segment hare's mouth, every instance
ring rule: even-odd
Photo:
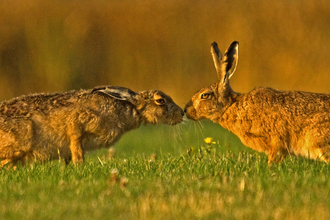
[[[175,125],[182,122],[183,121],[183,117],[179,117],[181,118],[175,118],[168,124],[172,125]]]
[[[194,108],[190,106],[191,107],[186,107],[185,110],[185,114],[188,119],[193,120],[199,120],[197,117],[197,113],[195,109]]]
[[[195,112],[190,111],[192,112],[186,112],[186,117],[191,120],[196,120],[194,121],[199,120],[196,116],[196,114],[194,114]]]

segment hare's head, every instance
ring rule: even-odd
[[[137,102],[137,107],[145,119],[147,123],[156,124],[167,124],[174,125],[180,122],[182,122],[184,113],[182,109],[174,103],[174,101],[169,96],[164,93],[160,91],[154,90],[145,90],[147,91],[142,91],[138,93],[136,98]]]
[[[141,116],[144,124],[150,123],[151,124],[165,124],[174,125],[178,123],[182,122],[184,113],[182,109],[177,105],[174,102],[169,96],[164,93],[160,91],[154,90],[150,90],[142,91],[137,93],[129,89],[122,87],[110,86],[106,86],[96,90],[103,93],[104,93],[114,98],[132,103]]]
[[[235,71],[237,65],[238,55],[238,42],[234,41],[229,47],[223,56],[218,48],[218,47],[216,42],[212,43],[211,48],[211,52],[216,70],[218,78],[218,82],[217,82],[199,90],[186,105],[185,110],[187,117],[194,120],[209,119],[215,122],[219,116],[218,112],[221,112],[228,106],[232,103],[232,95],[235,94],[231,88],[229,84],[229,80]]]

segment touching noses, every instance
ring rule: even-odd
[[[184,112],[182,109],[182,107],[181,109],[178,105],[177,108],[179,109],[181,117],[182,116],[183,117],[185,113]]]
[[[174,112],[176,115],[178,111],[177,110],[181,111],[180,112],[180,115],[183,117],[185,113],[182,109],[183,108],[181,108],[178,106],[174,104],[175,105],[171,105],[169,109],[170,109],[174,108],[175,109]]]
[[[188,106],[189,108],[192,104],[192,101],[190,100],[186,105],[184,109],[184,113],[187,113]]]

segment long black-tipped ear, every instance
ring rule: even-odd
[[[238,58],[238,42],[234,41],[229,47],[226,51],[224,55],[221,55],[221,53],[216,42],[211,43],[211,52],[216,70],[217,72],[218,79],[220,83],[225,83],[232,76],[236,69]]]
[[[216,42],[213,42],[211,45],[211,52],[215,67],[218,73],[219,70],[220,71],[222,56],[221,52],[220,51]]]
[[[92,92],[99,92],[105,94],[114,98],[120,100],[128,101],[134,104],[135,104],[136,101],[135,96],[138,94],[133,91],[129,89],[124,87],[114,86],[106,86],[102,87],[97,87],[92,90]]]
[[[234,73],[236,69],[238,60],[238,47],[239,43],[236,41],[234,41],[228,48],[225,53],[222,59],[220,71],[218,71],[218,75],[219,81],[226,82],[224,81],[229,80]]]

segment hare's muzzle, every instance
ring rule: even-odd
[[[196,111],[193,106],[192,103],[192,101],[189,101],[186,105],[184,109],[184,113],[185,113],[188,119],[196,120]]]
[[[181,108],[177,106],[177,108],[175,112],[175,114],[173,118],[171,123],[169,124],[174,125],[180,123],[183,121],[184,112]]]

